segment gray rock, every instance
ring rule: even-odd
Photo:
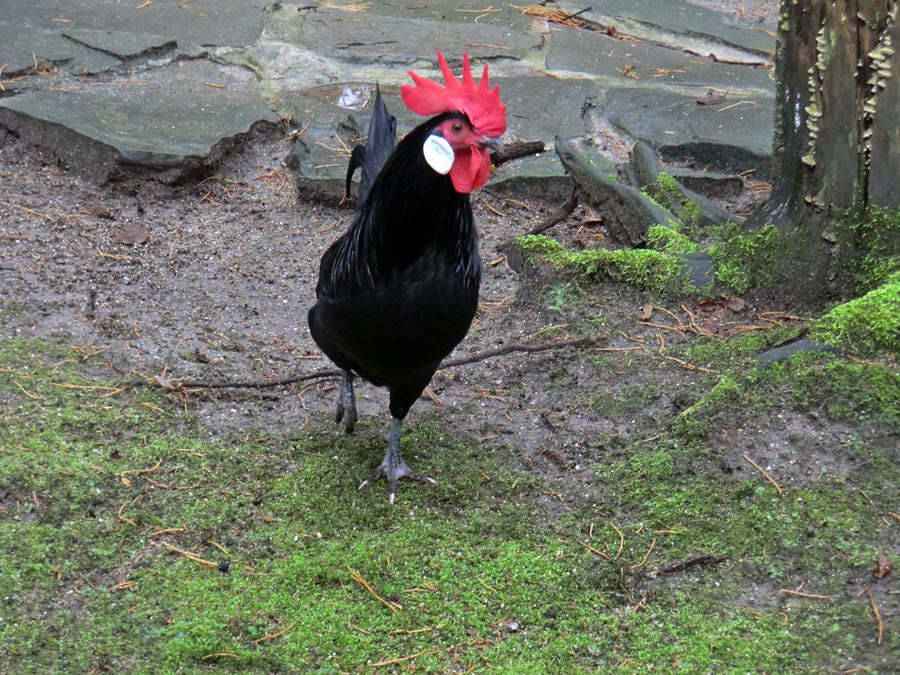
[[[740,64],[718,62],[706,57],[688,53],[681,49],[641,41],[637,42],[624,40],[594,31],[560,28],[550,43],[547,54],[547,69],[553,72],[577,74],[604,82],[604,88],[623,87],[637,87],[655,89],[676,87],[695,90],[698,96],[705,95],[708,89],[772,96],[774,92],[774,85],[768,71],[760,68],[749,68]]]
[[[379,82],[402,133],[422,121],[404,108],[397,94],[409,70],[440,79],[433,52],[440,47],[457,73],[462,49],[469,51],[477,77],[486,61],[508,107],[508,141],[550,141],[556,137],[577,139],[577,146],[601,173],[614,173],[613,162],[624,162],[635,139],[646,140],[664,159],[732,170],[758,167],[762,176],[768,171],[774,102],[767,71],[740,64],[766,62],[775,41],[765,30],[679,0],[610,0],[581,15],[596,28],[611,26],[642,41],[620,40],[589,30],[572,30],[528,15],[513,5],[470,7],[451,0],[425,3],[368,3],[362,12],[307,0],[279,3],[266,0],[124,3],[119,0],[36,0],[26,3],[7,3],[0,21],[0,122],[27,134],[70,164],[100,179],[130,164],[160,168],[175,176],[207,167],[256,121],[273,121],[277,113],[294,119],[299,136],[292,159],[306,189],[337,195],[346,167],[346,151],[354,140],[348,118],[365,128],[370,87]],[[568,181],[557,154],[546,152],[506,163],[495,171],[491,185],[527,191],[530,180],[536,191]],[[728,103],[743,101],[737,108],[700,107],[693,101],[711,88],[727,93]]]
[[[197,61],[146,72],[143,77],[108,82],[103,86],[46,91],[32,91],[0,100],[0,123],[50,145],[60,158],[98,180],[104,180],[120,163],[163,169],[174,169],[176,174],[194,171],[218,161],[216,149],[229,138],[248,131],[256,121],[274,122],[277,118],[259,97],[256,82],[248,72],[232,67],[219,66],[207,61]]]
[[[141,57],[159,56],[171,53],[177,48],[177,41],[173,35],[159,36],[143,33],[116,30],[72,29],[62,33],[63,37],[83,46],[108,55],[120,62],[129,61]]]
[[[687,162],[697,167],[732,173],[753,170],[760,176],[767,176],[770,170],[774,101],[763,97],[731,97],[722,105],[698,105],[697,98],[672,92],[663,92],[636,88],[611,92],[601,115],[619,130],[635,140],[644,141],[656,151],[665,162]]]
[[[648,200],[636,189],[621,183],[597,166],[569,140],[557,139],[556,150],[564,166],[588,197],[592,206],[602,210],[604,214],[604,224],[611,237],[621,243],[633,246],[644,246],[647,241],[647,233],[650,226],[658,224],[664,225],[676,219],[674,215]]]
[[[681,254],[677,256],[682,259],[682,274],[695,286],[699,289],[707,289],[712,287],[715,282],[712,261],[708,254],[701,252]]]
[[[644,40],[688,50],[700,55],[715,54],[717,58],[765,65],[774,51],[774,26],[761,30],[736,18],[681,0],[606,0],[600,6],[579,14],[580,18],[594,22],[602,27],[613,26],[619,34],[625,34]],[[559,7],[575,13],[584,7],[562,2]]]
[[[684,222],[685,205],[691,201],[700,211],[700,216],[698,225],[723,225],[729,222],[742,222],[739,218],[729,213],[712,202],[706,197],[687,188],[674,176],[669,174],[678,193],[678,199],[672,199],[672,195],[664,194],[657,184],[661,173],[666,172],[660,164],[654,151],[644,141],[637,141],[631,151],[631,165],[636,176],[637,185],[647,191],[675,214]]]
[[[796,354],[806,352],[812,353],[819,352],[825,352],[838,353],[841,351],[833,346],[822,343],[818,343],[806,338],[801,338],[788,343],[768,350],[756,356],[756,360],[760,363],[760,367],[763,368],[774,363],[781,362],[789,359]]]

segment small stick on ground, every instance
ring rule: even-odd
[[[575,209],[579,202],[579,190],[577,184],[573,184],[572,191],[564,204],[557,209],[553,211],[540,223],[531,230],[529,234],[534,235],[539,234],[551,228],[557,224],[565,220]]]
[[[197,381],[183,381],[162,377],[155,378],[148,384],[153,384],[169,391],[182,391],[192,389],[250,388],[259,389],[279,387],[317,379],[331,379],[340,377],[343,373],[336,369],[323,369],[306,375],[290,376],[262,381],[213,382]],[[466,365],[514,353],[534,353],[569,348],[586,348],[595,347],[602,339],[598,337],[583,337],[537,344],[515,343],[444,362],[439,370]],[[598,348],[604,351],[626,351],[630,348]],[[148,381],[141,380],[130,383],[134,386],[147,385]]]
[[[781,589],[777,592],[779,593],[812,599],[831,600],[835,599],[831,596],[817,594],[802,592],[801,590],[805,583],[801,583],[798,588],[793,590],[787,589]]]
[[[218,563],[203,559],[198,555],[189,551],[184,550],[177,547],[162,540],[161,544],[165,547],[175,552],[204,567],[211,568],[218,568]]]
[[[744,452],[743,457],[747,461],[763,475],[777,490],[778,494],[782,494],[783,491],[780,485],[758,464],[754,461]]]
[[[279,638],[285,634],[297,625],[300,621],[300,618],[283,629],[275,633],[269,634],[262,637],[254,640],[254,642],[258,644],[267,641]]]
[[[123,515],[123,510],[134,502],[124,502],[120,507],[117,512],[117,518],[125,523],[134,527],[137,527],[137,524],[132,520]]]
[[[673,562],[652,572],[650,576],[656,576],[666,574],[672,574],[699,565],[716,565],[725,562],[728,558],[721,556],[714,556],[710,554],[699,554],[686,559]]]
[[[883,641],[884,626],[881,614],[870,587],[865,583],[863,586],[863,591],[868,595],[873,612],[877,622],[878,635],[877,640],[877,645],[881,646]]]
[[[612,521],[608,521],[608,525],[615,531],[618,536],[619,540],[618,548],[615,557],[615,558],[619,558],[624,548],[624,542],[625,540],[624,535],[620,528],[617,527]]]
[[[348,568],[350,570],[352,579],[366,590],[377,600],[393,612],[396,613],[402,609],[402,605],[385,599],[378,594],[364,577],[358,571]]]
[[[546,149],[543,141],[529,141],[525,142],[514,143],[506,145],[503,150],[494,151],[491,155],[493,166],[498,166],[506,162],[522,157],[542,152]]]
[[[33,215],[35,215],[48,221],[51,223],[56,224],[57,221],[58,220],[48,215],[21,205],[13,204],[13,207]]]
[[[656,543],[655,537],[651,542],[648,548],[640,562],[630,567],[632,571],[640,568],[644,566],[649,558],[650,555],[654,548]]]
[[[579,540],[577,543],[592,553],[606,560],[613,560],[610,556],[584,542]]]
[[[389,659],[373,663],[369,666],[373,668],[400,663],[414,659],[427,654],[437,653],[439,650],[429,649],[425,649],[413,654],[406,656]]]

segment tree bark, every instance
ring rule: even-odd
[[[782,280],[792,286],[794,293],[813,299],[835,291],[835,263],[857,244],[837,223],[862,216],[871,207],[900,208],[900,30],[897,0],[782,0],[776,61],[776,113],[773,158],[774,185],[768,202],[747,221],[750,228],[772,223],[787,237],[786,254],[779,269]]]

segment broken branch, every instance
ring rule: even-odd
[[[547,230],[566,219],[575,209],[579,202],[579,189],[577,183],[573,183],[572,189],[569,196],[564,204],[557,209],[553,211],[540,223],[531,230],[529,234],[534,235],[539,234]]]
[[[165,378],[156,378],[149,383],[163,388],[169,391],[180,391],[192,389],[254,388],[259,389],[279,387],[317,379],[328,379],[340,377],[342,372],[336,369],[323,369],[306,375],[282,377],[263,381],[224,382],[184,381]],[[517,353],[534,353],[569,348],[587,348],[595,346],[600,342],[600,337],[584,337],[538,344],[516,343],[480,352],[464,357],[444,362],[439,370],[475,363],[496,357]],[[144,385],[149,382],[142,380],[134,383]],[[623,351],[620,349],[610,349],[610,351]]]
[[[744,459],[748,462],[755,468],[774,486],[778,493],[778,494],[782,494],[783,491],[780,485],[758,464],[754,461],[745,453],[743,455]]]

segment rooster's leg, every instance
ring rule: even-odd
[[[335,420],[337,424],[343,421],[346,433],[353,433],[357,419],[357,415],[353,385],[353,376],[350,370],[344,370],[341,389],[337,405]]]
[[[389,438],[388,449],[381,463],[359,487],[360,490],[373,482],[383,477],[387,479],[389,490],[389,502],[394,504],[398,480],[404,478],[416,480],[432,484],[437,484],[434,480],[423,474],[410,468],[403,460],[400,453],[400,443],[402,420],[394,416],[392,420],[392,428]]]

